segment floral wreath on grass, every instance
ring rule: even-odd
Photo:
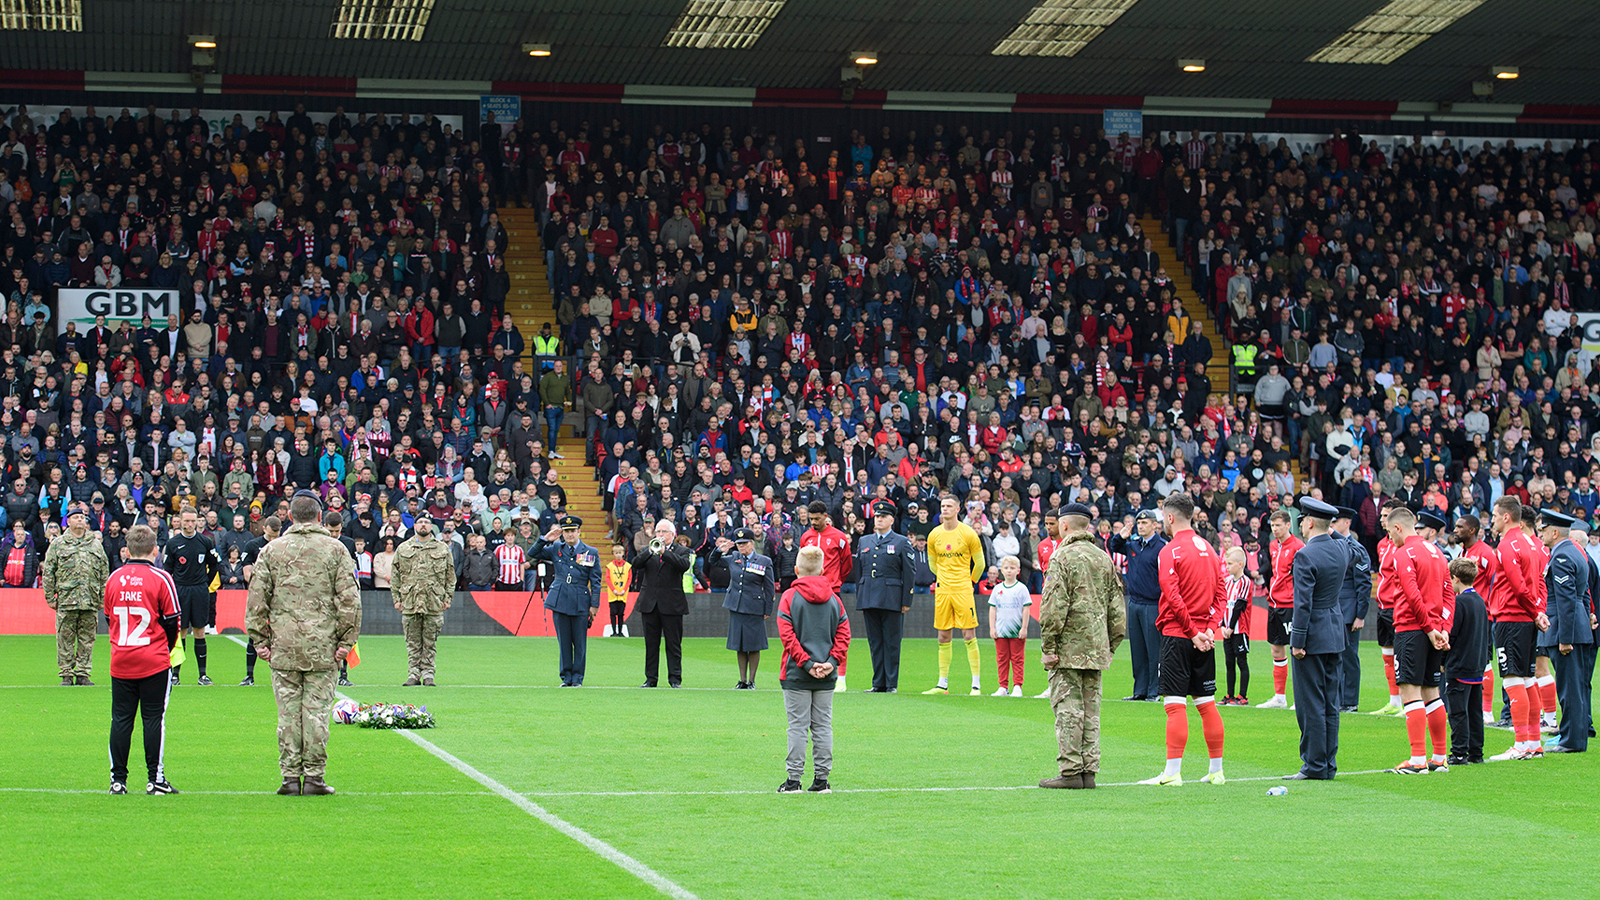
[[[353,724],[366,728],[391,729],[419,729],[435,727],[435,720],[426,708],[408,704],[359,704],[352,700],[339,700],[333,707],[332,714],[334,722],[341,724]]]

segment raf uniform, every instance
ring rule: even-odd
[[[1594,633],[1590,626],[1591,604],[1590,564],[1587,554],[1567,537],[1552,547],[1545,575],[1549,628],[1538,636],[1538,646],[1547,652],[1554,666],[1561,716],[1561,726],[1557,742],[1558,752],[1581,752],[1587,749],[1590,714],[1588,685],[1584,683],[1583,674],[1592,671],[1595,656]],[[1541,510],[1542,527],[1571,528],[1573,517],[1549,510]]]
[[[1345,625],[1340,600],[1347,573],[1355,565],[1349,541],[1328,532],[1311,537],[1297,553],[1292,565],[1293,600],[1289,647],[1296,652],[1293,677],[1296,688],[1296,714],[1302,734],[1300,745],[1302,768],[1294,777],[1325,780],[1335,777],[1339,724],[1339,701],[1342,689],[1341,658],[1345,651],[1348,629]],[[1339,514],[1335,507],[1307,497],[1299,503],[1304,517],[1330,521]]]
[[[776,580],[775,565],[769,557],[758,553],[742,554],[735,549],[732,553],[712,553],[713,558],[718,557],[728,566],[729,582],[723,606],[730,614],[726,649],[738,652],[757,652],[767,649],[768,641],[765,620],[775,613],[776,595]],[[731,536],[735,544],[756,541],[756,534],[749,528],[740,528]]]
[[[1361,674],[1360,653],[1360,630],[1353,627],[1355,619],[1365,620],[1368,614],[1372,587],[1372,569],[1370,556],[1355,535],[1341,536],[1335,533],[1335,537],[1348,543],[1352,552],[1352,564],[1347,570],[1340,592],[1339,604],[1344,627],[1345,646],[1341,656],[1342,686],[1336,699],[1340,711],[1354,711],[1358,705]],[[1336,518],[1356,519],[1355,511],[1340,506]]]
[[[856,605],[863,616],[872,659],[873,680],[870,692],[897,692],[904,611],[912,605],[912,591],[916,584],[917,566],[915,551],[907,537],[891,531],[883,534],[870,533],[860,538],[853,570],[857,576]],[[895,515],[893,503],[881,501],[873,506],[873,514]]]
[[[560,649],[560,674],[562,686],[581,686],[585,672],[587,632],[600,603],[602,572],[598,551],[580,540],[574,544],[563,540],[553,543],[540,536],[533,544],[531,557],[552,561],[554,568],[551,585],[544,599],[544,607],[551,612]],[[563,531],[575,531],[582,526],[581,518],[571,515],[560,518],[559,525]]]

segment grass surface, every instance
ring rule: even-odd
[[[1055,743],[1046,700],[919,696],[936,676],[932,641],[906,642],[900,696],[845,694],[836,698],[834,795],[782,796],[785,720],[776,682],[777,653],[764,654],[760,691],[735,693],[736,665],[718,638],[685,641],[685,691],[632,690],[643,679],[640,639],[591,639],[587,688],[560,690],[552,640],[449,637],[439,643],[439,689],[402,689],[405,650],[399,637],[365,638],[350,697],[427,704],[440,723],[420,736],[701,898],[1279,897],[1285,894],[1387,898],[1508,895],[1520,885],[1580,896],[1592,891],[1600,806],[1593,789],[1596,760],[1587,755],[1468,767],[1423,777],[1357,773],[1392,766],[1408,754],[1401,720],[1360,715],[1344,717],[1337,782],[1292,784],[1286,797],[1267,797],[1268,779],[1299,767],[1293,712],[1226,707],[1228,785],[1163,788],[1116,786],[1156,774],[1164,756],[1164,715],[1157,704],[1106,702],[1102,715],[1102,789],[1088,793],[1021,789],[1054,774]],[[359,896],[613,898],[662,896],[646,883],[395,733],[334,726],[328,775],[339,797],[278,798],[274,703],[263,663],[258,688],[195,687],[192,663],[168,710],[167,770],[179,797],[105,796],[109,699],[106,643],[96,649],[98,688],[56,688],[52,637],[0,637],[0,698],[9,745],[0,769],[0,826],[11,851],[0,856],[0,895],[15,897]],[[209,668],[221,686],[243,676],[243,649],[226,638],[211,638]],[[1375,646],[1368,646],[1363,709],[1383,705],[1386,692]],[[1204,743],[1193,711],[1185,776],[1196,780],[1206,769]],[[1128,694],[1132,681],[1124,653],[1105,681],[1108,698]],[[856,641],[850,683],[857,691],[869,683],[867,647]],[[1268,653],[1255,651],[1258,701],[1271,689]],[[1029,647],[1028,694],[1041,690],[1035,641]],[[985,693],[994,689],[993,644],[983,641]],[[1508,733],[1489,730],[1489,754],[1509,746]],[[967,682],[964,654],[957,652],[951,682]],[[138,733],[130,768],[143,772]]]

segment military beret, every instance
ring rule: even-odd
[[[1571,528],[1576,519],[1575,517],[1550,509],[1540,509],[1541,527]]]
[[[1063,516],[1077,516],[1085,518],[1093,518],[1093,510],[1087,505],[1082,503],[1074,502],[1066,505],[1061,508],[1060,513]]]
[[[756,542],[756,537],[755,532],[749,528],[746,527],[737,529],[734,533],[733,540],[735,543]]]
[[[1434,529],[1437,531],[1442,531],[1448,527],[1445,521],[1438,516],[1430,512],[1424,511],[1417,514],[1417,521],[1420,526]]]
[[[1330,520],[1339,516],[1337,507],[1311,497],[1304,497],[1299,503],[1300,510],[1304,516],[1312,518]]]
[[[1337,507],[1337,514],[1333,517],[1336,519],[1344,518],[1353,520],[1358,517],[1356,511],[1346,507]]]
[[[561,517],[558,521],[559,527],[563,529],[576,529],[581,527],[583,523],[581,517],[569,514]]]

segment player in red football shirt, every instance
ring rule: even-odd
[[[1447,771],[1447,715],[1439,690],[1454,600],[1445,558],[1438,546],[1417,533],[1418,515],[1401,507],[1390,512],[1387,521],[1388,536],[1396,547],[1393,556],[1398,595],[1394,611],[1396,674],[1404,710],[1411,751],[1409,759],[1391,770],[1401,774],[1426,774],[1432,771]],[[1425,755],[1426,741],[1431,739],[1434,751],[1431,760]]]
[[[1466,515],[1459,517],[1453,527],[1456,541],[1463,548],[1460,557],[1474,560],[1478,568],[1472,589],[1486,601],[1491,596],[1499,564],[1499,557],[1495,548],[1480,538],[1482,523],[1476,516]],[[1484,724],[1491,724],[1495,721],[1493,713],[1494,663],[1492,656],[1485,668],[1482,686],[1483,697],[1482,712]]]
[[[1525,748],[1538,743],[1539,723],[1535,658],[1536,622],[1539,611],[1538,592],[1543,586],[1543,550],[1521,527],[1523,507],[1518,498],[1509,494],[1497,500],[1493,507],[1491,525],[1501,536],[1498,548],[1498,575],[1488,595],[1488,611],[1501,681],[1509,702],[1509,713],[1517,745]]]
[[[111,794],[127,794],[128,761],[135,716],[142,718],[145,755],[148,773],[147,794],[174,794],[178,791],[166,780],[163,767],[165,710],[170,692],[171,651],[177,644],[179,617],[176,585],[166,571],[156,566],[156,535],[147,525],[135,525],[126,535],[128,561],[109,576],[102,601],[108,621],[111,650],[112,718],[110,734]]]
[[[1267,613],[1266,638],[1272,652],[1274,696],[1267,701],[1257,704],[1257,708],[1287,708],[1289,628],[1293,610],[1293,589],[1292,566],[1294,556],[1305,544],[1292,532],[1290,512],[1286,509],[1278,509],[1269,516],[1273,538],[1269,546],[1271,574],[1268,590],[1269,609]]]
[[[1195,509],[1191,495],[1181,491],[1170,494],[1160,508],[1171,541],[1160,551],[1158,569],[1161,592],[1158,604],[1157,627],[1161,635],[1159,678],[1167,720],[1167,760],[1163,773],[1139,783],[1150,785],[1182,785],[1181,764],[1188,736],[1187,697],[1193,696],[1201,719],[1210,761],[1208,774],[1200,780],[1214,784],[1223,784],[1223,722],[1215,703],[1216,671],[1214,643],[1221,628],[1227,600],[1222,559],[1213,547],[1194,532],[1190,523]]]
[[[1540,733],[1553,733],[1559,730],[1559,706],[1552,665],[1545,646],[1540,646],[1536,638],[1534,657],[1535,666],[1534,677],[1527,685],[1533,721],[1534,743],[1542,748],[1538,738]],[[1537,553],[1534,583],[1536,599],[1536,626],[1540,632],[1548,631],[1549,621],[1547,614],[1548,588],[1544,575],[1552,553],[1542,542],[1538,525],[1540,513],[1536,506],[1524,504],[1521,510],[1522,531]]]
[[[850,538],[842,531],[832,526],[826,503],[819,500],[808,503],[807,512],[812,527],[803,534],[799,543],[801,547],[816,546],[823,550],[824,562],[822,576],[828,579],[835,594],[842,596],[841,589],[853,566]],[[847,660],[840,659],[838,663],[838,677],[835,684],[835,691],[846,692]]]
[[[1387,517],[1393,510],[1404,506],[1404,502],[1397,499],[1386,500],[1380,515],[1380,528],[1385,532],[1377,544],[1378,562],[1376,592],[1379,609],[1376,628],[1376,639],[1382,653],[1389,690],[1389,702],[1382,708],[1372,711],[1372,715],[1402,715],[1402,706],[1395,675],[1394,626],[1393,612],[1398,586],[1394,576],[1393,555],[1395,547],[1387,535]]]

